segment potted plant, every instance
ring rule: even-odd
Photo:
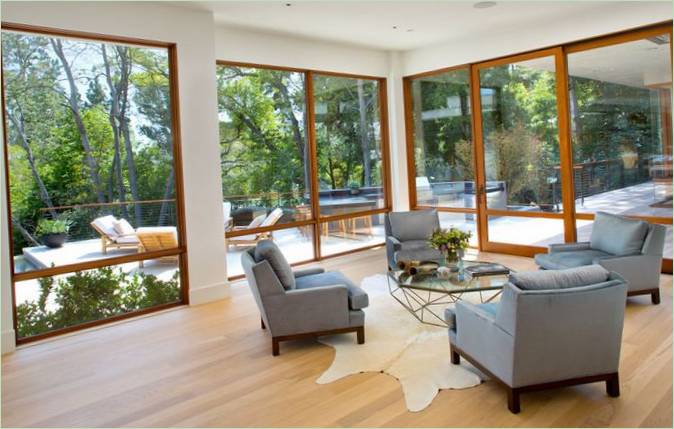
[[[464,255],[464,251],[468,246],[470,237],[472,236],[472,232],[466,232],[454,227],[447,229],[440,228],[435,230],[428,239],[429,246],[438,250],[443,254],[449,267],[454,267],[459,260]]]
[[[61,217],[62,218],[48,219],[44,218],[39,220],[36,233],[40,238],[43,244],[50,248],[60,248],[65,243],[70,227],[72,223],[69,219]]]
[[[350,194],[353,195],[358,195],[360,192],[360,185],[356,182],[350,182],[348,186],[350,191]]]

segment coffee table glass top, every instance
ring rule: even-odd
[[[404,271],[393,270],[388,273],[389,281],[394,281],[398,287],[434,292],[454,293],[463,292],[495,290],[502,289],[508,280],[508,275],[504,274],[492,275],[486,275],[478,277],[472,277],[466,273],[461,280],[458,272],[453,272],[447,277],[441,277],[437,271],[426,274],[409,275]],[[486,264],[490,262],[463,260],[464,268]]]

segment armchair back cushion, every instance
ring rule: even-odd
[[[511,273],[509,277],[509,281],[523,290],[539,290],[562,289],[590,285],[605,282],[608,278],[610,273],[604,268],[598,265],[588,265],[575,268],[571,268],[562,270],[543,270],[528,272]]]
[[[649,226],[647,222],[639,220],[631,219],[602,212],[597,212],[595,218],[591,234],[591,247],[596,250],[600,250],[607,253],[618,256],[622,256],[635,255],[641,252]]]
[[[287,261],[277,245],[272,240],[261,240],[255,248],[254,255],[255,261],[259,263],[264,260],[268,262],[285,290],[290,290],[295,289],[296,285],[295,277],[289,263]]]
[[[388,220],[390,224],[390,234],[402,242],[414,240],[427,240],[436,228],[437,229],[440,227],[438,214],[436,210],[418,210],[420,211],[398,212],[392,212],[388,214]]]

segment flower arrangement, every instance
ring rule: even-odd
[[[469,241],[472,235],[472,232],[466,232],[454,227],[447,229],[436,229],[431,235],[428,240],[429,246],[438,250],[443,253],[448,263],[453,263],[457,261],[469,244]]]

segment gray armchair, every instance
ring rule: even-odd
[[[443,258],[442,253],[428,246],[427,240],[435,229],[440,228],[439,218],[436,210],[419,210],[406,212],[391,212],[387,214],[385,219],[386,249],[389,269],[396,269],[398,260],[439,260]]]
[[[339,272],[326,272],[321,268],[315,268],[293,271],[281,252],[273,241],[263,239],[255,247],[242,252],[242,264],[248,283],[261,314],[261,325],[263,329],[268,328],[272,336],[272,352],[275,357],[279,354],[279,343],[283,341],[341,333],[356,332],[358,344],[364,344],[364,325],[365,315],[363,311],[369,304],[368,294]]]
[[[520,393],[572,385],[604,381],[608,396],[619,397],[618,370],[627,286],[621,277],[598,266],[590,266],[561,271],[544,271],[511,274],[511,281],[504,288],[500,303],[474,305],[465,301],[458,301],[453,309],[447,309],[445,317],[449,325],[451,363],[459,364],[461,356],[507,389],[508,407],[513,414],[520,412]]]
[[[595,217],[590,242],[585,242],[549,245],[548,254],[537,254],[534,261],[543,269],[562,269],[593,264],[598,264],[621,275],[628,283],[628,296],[650,294],[653,304],[658,304],[660,300],[659,284],[666,228],[662,225],[650,224],[644,221],[598,212]]]

